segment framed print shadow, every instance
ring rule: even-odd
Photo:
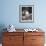
[[[19,5],[19,21],[22,22],[28,22],[26,23],[30,22],[34,22],[34,5]]]

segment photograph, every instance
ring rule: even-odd
[[[34,20],[34,5],[20,5],[19,11],[20,9],[19,14],[20,18],[19,16],[20,22],[33,22]]]

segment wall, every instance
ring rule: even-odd
[[[17,28],[38,28],[36,27],[42,28],[46,33],[46,20],[45,22],[46,18],[46,7],[45,3],[46,5],[46,0],[0,0],[0,32],[2,28],[3,26],[3,28],[9,26],[7,25],[12,24]],[[20,23],[19,20],[19,5],[32,5],[33,3],[34,7],[34,23]]]
[[[41,0],[36,1],[38,0],[33,1],[35,0],[26,0],[28,1],[24,0],[1,0],[1,9],[0,22],[0,26],[2,24],[6,26],[10,24],[12,24],[17,28],[27,28],[31,27],[29,28],[34,27],[40,27],[38,26],[46,28],[46,21],[45,23],[46,17],[46,12],[45,14],[46,10],[46,5],[45,7],[46,1],[44,0],[45,1],[42,0],[42,3]],[[19,5],[34,5],[34,23],[20,23],[19,20]]]

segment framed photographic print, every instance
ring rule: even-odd
[[[22,22],[34,22],[34,5],[20,5],[19,8],[19,21]]]

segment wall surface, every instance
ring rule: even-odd
[[[29,28],[34,27],[41,27],[46,28],[46,20],[45,22],[46,18],[46,7],[45,3],[46,5],[46,0],[0,0],[0,6],[1,4],[0,8],[1,6],[0,13],[1,11],[0,18],[0,26],[6,26],[10,24],[12,24],[17,28],[28,28],[31,27]],[[32,23],[20,23],[19,20],[19,5],[34,5],[34,22]]]
[[[21,28],[19,29],[24,28],[38,28],[36,27],[42,28],[46,33],[46,0],[0,0],[0,31],[3,31],[1,29],[8,26],[9,24],[13,24],[15,27],[16,28]],[[32,23],[20,23],[19,20],[19,5],[34,5],[34,22]]]

